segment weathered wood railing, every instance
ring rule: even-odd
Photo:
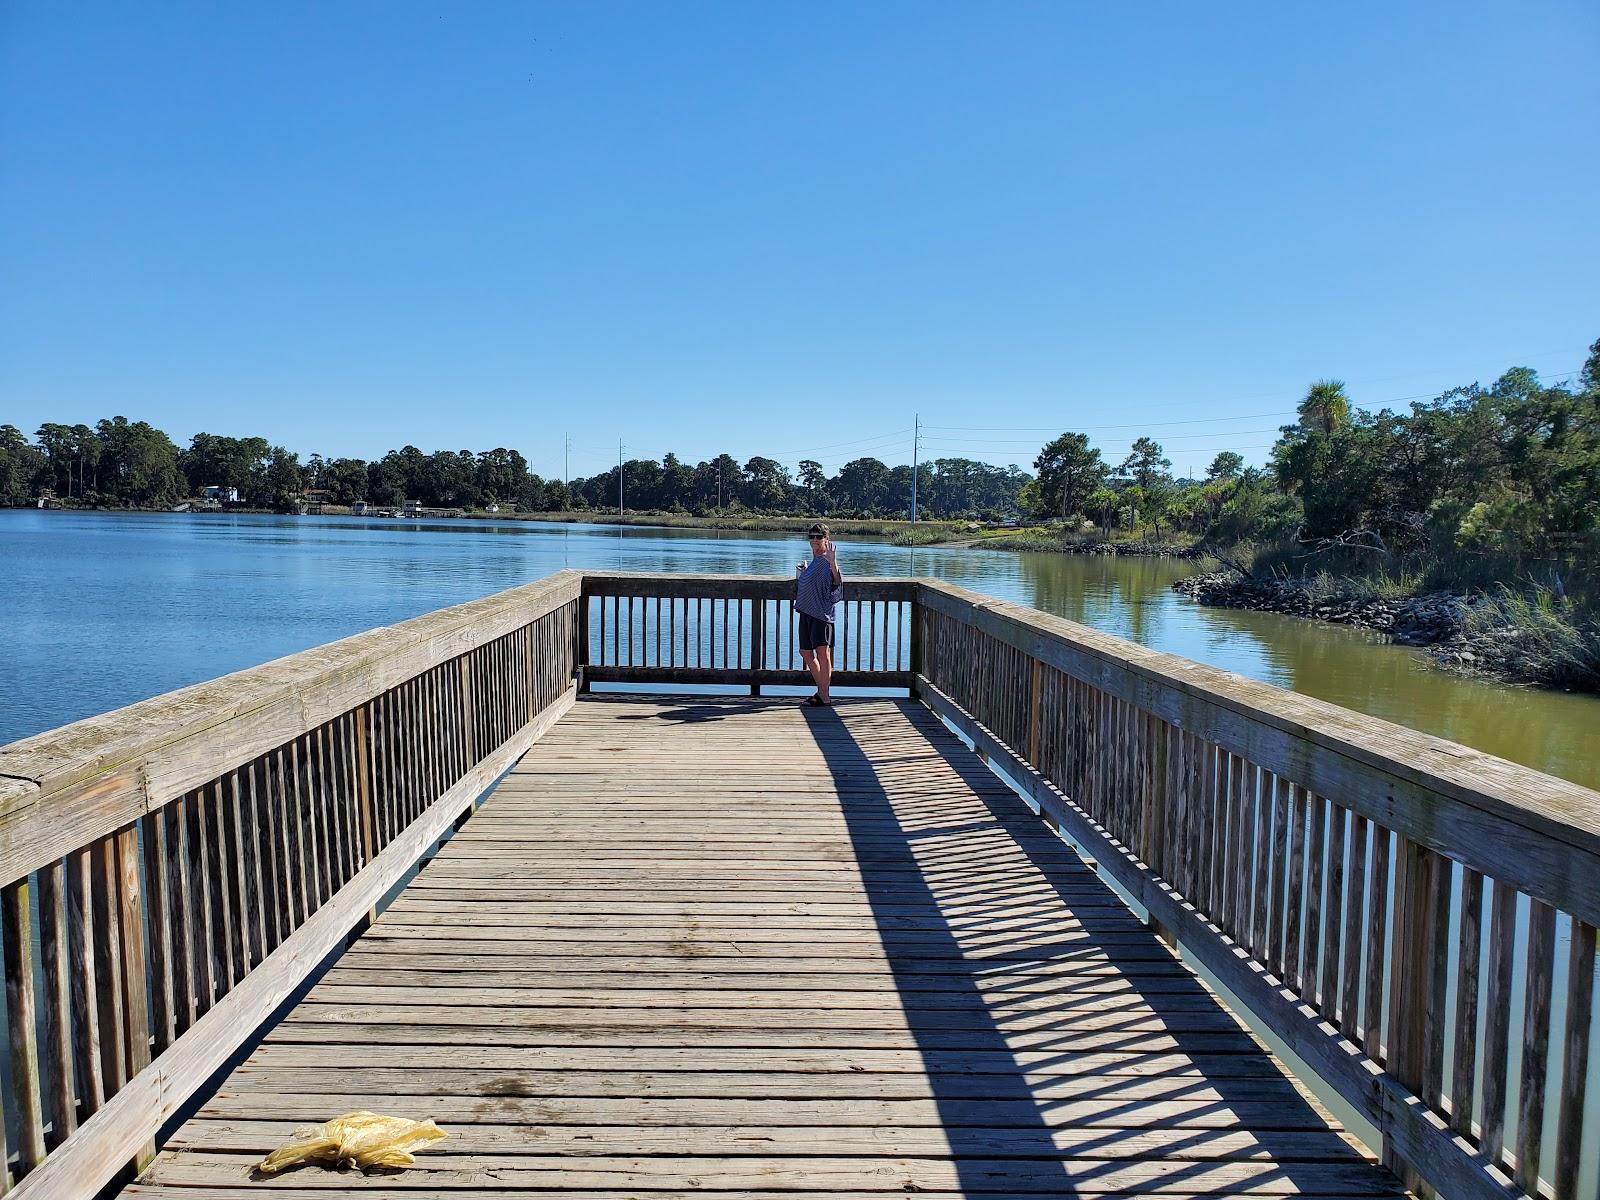
[[[798,652],[793,578],[701,575],[608,575],[585,573],[583,587],[583,686],[594,683],[715,684],[748,686],[757,695],[764,685],[811,685]],[[845,601],[839,607],[834,655],[837,683],[841,686],[910,687],[915,581],[896,579],[851,579]]]
[[[1318,1075],[1382,1132],[1385,1158],[1413,1184],[1449,1197],[1577,1196],[1588,1081],[1600,891],[1600,794],[1445,741],[1123,641],[1085,627],[935,582],[917,588],[916,691],[1034,796],[1043,811]],[[1569,938],[1564,989],[1555,960],[1558,926]],[[1517,991],[1523,995],[1520,1038],[1512,1014]]]
[[[906,687],[966,734],[1168,934],[1382,1134],[1385,1157],[1414,1184],[1453,1198],[1576,1197],[1585,1122],[1600,894],[1600,795],[1433,738],[931,580],[849,580],[836,651],[840,686]],[[574,684],[808,685],[795,645],[791,579],[562,573],[546,581],[247,671],[0,749],[0,892],[12,1081],[1,1097],[22,1137],[11,1159],[19,1196],[84,1195],[145,1155],[158,1130],[476,798],[573,701]]]
[[[575,694],[580,578],[567,571],[539,583],[357,636],[0,748],[0,918],[5,967],[9,1085],[0,1096],[0,1193],[53,1200],[89,1195],[147,1157],[157,1132],[547,726],[569,707]]]

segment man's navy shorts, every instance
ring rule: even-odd
[[[800,613],[799,618],[799,646],[802,651],[809,651],[825,645],[831,649],[834,644],[834,623]]]

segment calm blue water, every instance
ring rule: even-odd
[[[196,514],[113,514],[0,510],[0,572],[6,600],[0,656],[0,744],[188,684],[539,578],[561,568],[790,574],[806,550],[799,537],[496,521],[432,522]],[[1271,615],[1198,607],[1169,590],[1187,564],[1158,560],[908,548],[845,542],[840,557],[846,575],[930,575],[1089,624],[1115,634],[1421,729],[1593,786],[1600,786],[1600,700],[1458,680],[1426,668],[1420,657],[1363,632]]]

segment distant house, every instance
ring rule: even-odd
[[[402,516],[410,518],[419,518],[423,516],[423,506],[421,502],[416,500],[408,500],[404,502],[402,510]]]
[[[497,514],[500,510],[500,506],[496,503],[491,503],[485,506],[484,511],[493,514]]]
[[[369,514],[369,504],[365,501],[356,501],[351,506],[351,514],[357,516],[364,516]]]
[[[213,500],[223,504],[236,503],[240,502],[239,490],[235,487],[219,485],[209,485],[202,488],[201,493],[206,499]]]

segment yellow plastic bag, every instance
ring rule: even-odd
[[[262,1174],[274,1174],[288,1167],[308,1162],[323,1162],[333,1165],[354,1165],[364,1170],[375,1167],[403,1168],[415,1164],[413,1152],[448,1137],[431,1119],[418,1122],[400,1117],[388,1116],[362,1110],[346,1113],[321,1125],[297,1128],[292,1138],[267,1156],[257,1167]]]

